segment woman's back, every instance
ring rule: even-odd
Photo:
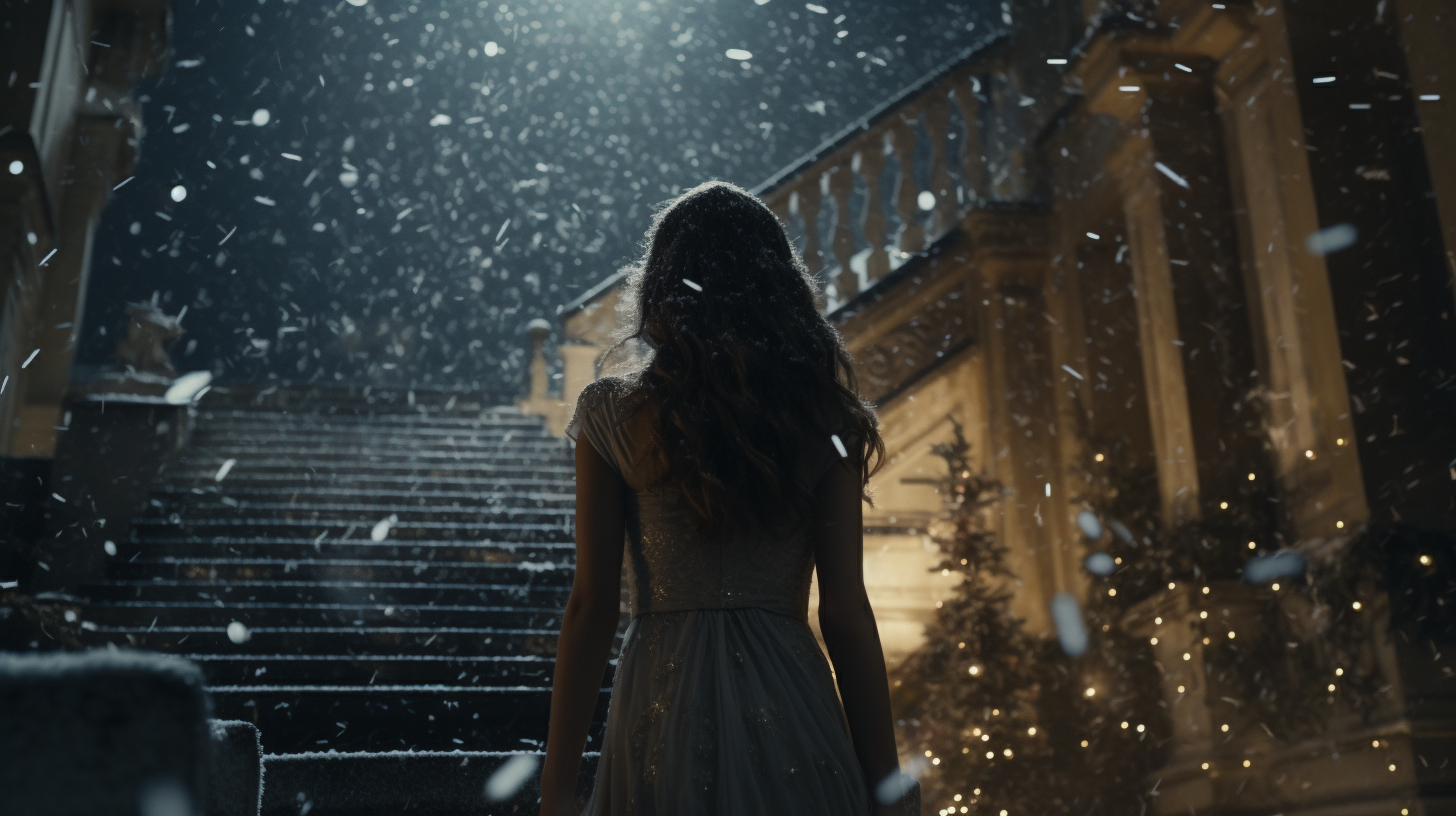
[[[640,394],[632,393],[626,380],[606,377],[589,385],[579,397],[577,412],[566,433],[574,440],[583,433],[628,487],[626,515],[626,562],[633,617],[646,613],[696,609],[757,607],[805,621],[814,562],[812,548],[803,525],[783,525],[770,533],[704,537],[698,534],[699,520],[675,483],[661,479],[659,460],[650,449],[655,413]],[[807,446],[793,477],[810,491],[838,455],[827,437],[819,446]]]

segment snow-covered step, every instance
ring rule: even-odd
[[[133,530],[138,536],[187,534],[205,538],[246,535],[344,538],[350,536],[373,537],[373,528],[384,519],[370,518],[357,520],[268,518],[183,518],[179,516],[164,519],[143,517],[133,520]],[[488,522],[462,521],[405,521],[391,522],[384,532],[384,537],[399,540],[421,540],[437,538],[477,539],[490,538],[517,542],[570,540],[571,532],[565,525],[568,520],[558,523]]]
[[[457,750],[501,750],[544,745],[549,717],[550,687],[534,686],[481,687],[448,684],[356,685],[269,685],[210,686],[215,718],[253,721],[265,735],[267,751],[285,753],[306,751]],[[609,696],[605,687],[600,698],[588,748],[598,745]]]
[[[540,752],[466,752],[440,751],[269,754],[264,757],[265,777],[263,816],[297,816],[306,805],[310,816],[382,816],[407,812],[430,816],[523,816],[537,813],[540,789],[535,775],[511,799],[491,803],[483,797],[485,783],[505,761],[526,753],[538,764],[542,759]],[[589,795],[599,755],[595,751],[584,754],[578,799]]]
[[[366,521],[372,524],[387,517],[394,518],[388,524],[434,521],[484,522],[564,525],[575,515],[572,507],[522,506],[425,506],[397,503],[350,502],[254,501],[245,504],[238,500],[224,501],[220,498],[215,501],[203,499],[185,503],[182,508],[187,514],[180,523],[187,523],[189,518],[223,518],[245,514],[266,521],[279,515],[294,519],[303,518],[315,520]],[[153,513],[164,514],[177,511],[165,506],[152,508]]]
[[[149,629],[158,624],[179,624],[225,628],[235,621],[250,626],[284,626],[305,624],[366,626],[403,625],[452,627],[559,628],[563,604],[536,608],[521,604],[501,605],[419,605],[384,602],[331,602],[313,603],[203,600],[195,599],[169,602],[138,600],[92,601],[85,617],[97,625],[125,626]]]
[[[574,557],[574,545],[570,536],[564,534],[556,541],[524,542],[499,538],[390,540],[372,541],[367,531],[356,530],[351,538],[345,539],[337,536],[311,537],[287,536],[217,536],[202,540],[182,535],[154,535],[141,542],[116,542],[118,564],[140,557],[201,557],[206,555],[292,559],[313,557],[325,554],[344,559],[387,559],[412,558],[485,561],[499,563],[560,561]]]
[[[112,626],[100,627],[94,626],[81,632],[87,646],[113,645],[172,652],[191,650],[214,654],[292,654],[333,653],[356,654],[379,652],[401,655],[474,654],[488,651],[492,654],[554,656],[558,630],[553,628],[381,626],[303,626],[250,627],[241,644],[228,634],[227,626],[168,625],[121,627]]]
[[[575,565],[570,561],[500,562],[409,560],[399,559],[355,559],[320,557],[298,559],[218,557],[180,558],[167,556],[160,558],[137,558],[116,566],[113,571],[115,579],[130,580],[167,579],[200,582],[277,581],[356,581],[485,584],[495,585],[526,582],[569,585]]]
[[[200,666],[209,685],[296,685],[300,683],[350,685],[448,684],[461,687],[492,686],[548,687],[554,664],[554,657],[533,655],[369,654],[276,654],[272,655],[191,653],[179,652],[180,656],[195,662]]]
[[[231,602],[295,603],[362,602],[452,606],[495,606],[520,605],[530,608],[540,608],[555,603],[563,606],[570,586],[559,581],[501,584],[339,581],[263,581],[203,582],[166,579],[141,580],[122,579],[84,589],[94,601],[146,601],[165,602],[193,600]]]

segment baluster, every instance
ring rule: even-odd
[[[821,195],[820,186],[820,173],[808,173],[795,186],[795,197],[798,213],[804,224],[805,241],[803,254],[805,263],[810,273],[817,275],[822,267],[817,221],[819,212]]]
[[[954,181],[949,172],[947,152],[945,145],[950,113],[948,99],[937,93],[925,106],[925,120],[931,148],[930,171],[930,188],[935,197],[935,204],[932,213],[930,241],[946,234],[956,221],[957,209],[954,193]]]
[[[784,226],[786,235],[792,244],[793,230],[790,209],[790,202],[791,192],[781,189],[773,193],[770,197],[765,200],[765,204]]]
[[[965,139],[962,156],[963,177],[968,189],[967,209],[985,201],[987,197],[987,179],[984,142],[980,126],[980,100],[975,94],[977,81],[967,76],[954,84],[954,96],[965,123]]]
[[[897,157],[900,171],[896,199],[896,210],[902,224],[896,243],[900,253],[910,253],[922,250],[924,243],[924,232],[919,222],[918,205],[918,182],[915,178],[913,164],[917,137],[913,128],[902,113],[893,124],[890,131],[893,142],[893,149]]]
[[[870,249],[866,262],[866,281],[868,286],[889,272],[889,261],[885,250],[887,225],[882,202],[882,179],[885,153],[888,146],[882,133],[869,140],[856,156],[859,174],[866,180],[867,188],[866,212],[863,223],[864,233]]]
[[[859,290],[858,277],[850,266],[850,259],[855,250],[853,233],[850,221],[849,200],[853,190],[853,175],[850,159],[830,168],[828,175],[828,187],[836,207],[835,225],[832,238],[831,251],[839,266],[839,271],[835,279],[838,300],[845,301],[855,296]]]

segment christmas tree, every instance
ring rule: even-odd
[[[1158,766],[1167,729],[1156,670],[1144,640],[1125,634],[1118,625],[1123,609],[1113,595],[1092,596],[1085,611],[1076,610],[1082,641],[1031,636],[1010,608],[1015,577],[1006,565],[1006,552],[987,525],[987,509],[1001,499],[1002,486],[972,468],[969,443],[953,420],[956,441],[931,448],[948,465],[946,477],[927,480],[941,492],[948,512],[942,531],[933,537],[944,555],[936,569],[959,572],[963,579],[926,629],[926,643],[897,671],[897,703],[916,753],[928,763],[922,783],[925,802],[941,814],[1121,814],[1139,812],[1146,806],[1149,773]]]
[[[913,745],[926,762],[929,771],[922,780],[924,802],[941,813],[989,813],[998,816],[1028,816],[1062,809],[1049,806],[1050,782],[1043,774],[1054,759],[1039,718],[1038,652],[1041,646],[1024,631],[1023,622],[1010,612],[1012,575],[1005,563],[1006,552],[988,528],[985,510],[1000,499],[1002,486],[971,467],[970,446],[957,423],[954,443],[936,445],[932,451],[947,462],[947,477],[932,480],[944,497],[949,515],[935,539],[944,556],[936,568],[961,574],[963,579],[926,629],[926,643],[897,671],[897,701]]]

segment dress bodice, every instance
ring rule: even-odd
[[[811,578],[814,565],[812,546],[802,529],[796,533],[717,539],[705,538],[696,533],[695,516],[676,485],[659,481],[651,471],[644,444],[651,437],[645,424],[653,419],[627,392],[624,380],[604,377],[583,390],[566,433],[574,441],[582,434],[621,477],[627,487],[624,553],[633,618],[649,612],[758,607],[806,621]],[[811,487],[832,463],[833,449],[828,437],[807,456],[795,477]]]

